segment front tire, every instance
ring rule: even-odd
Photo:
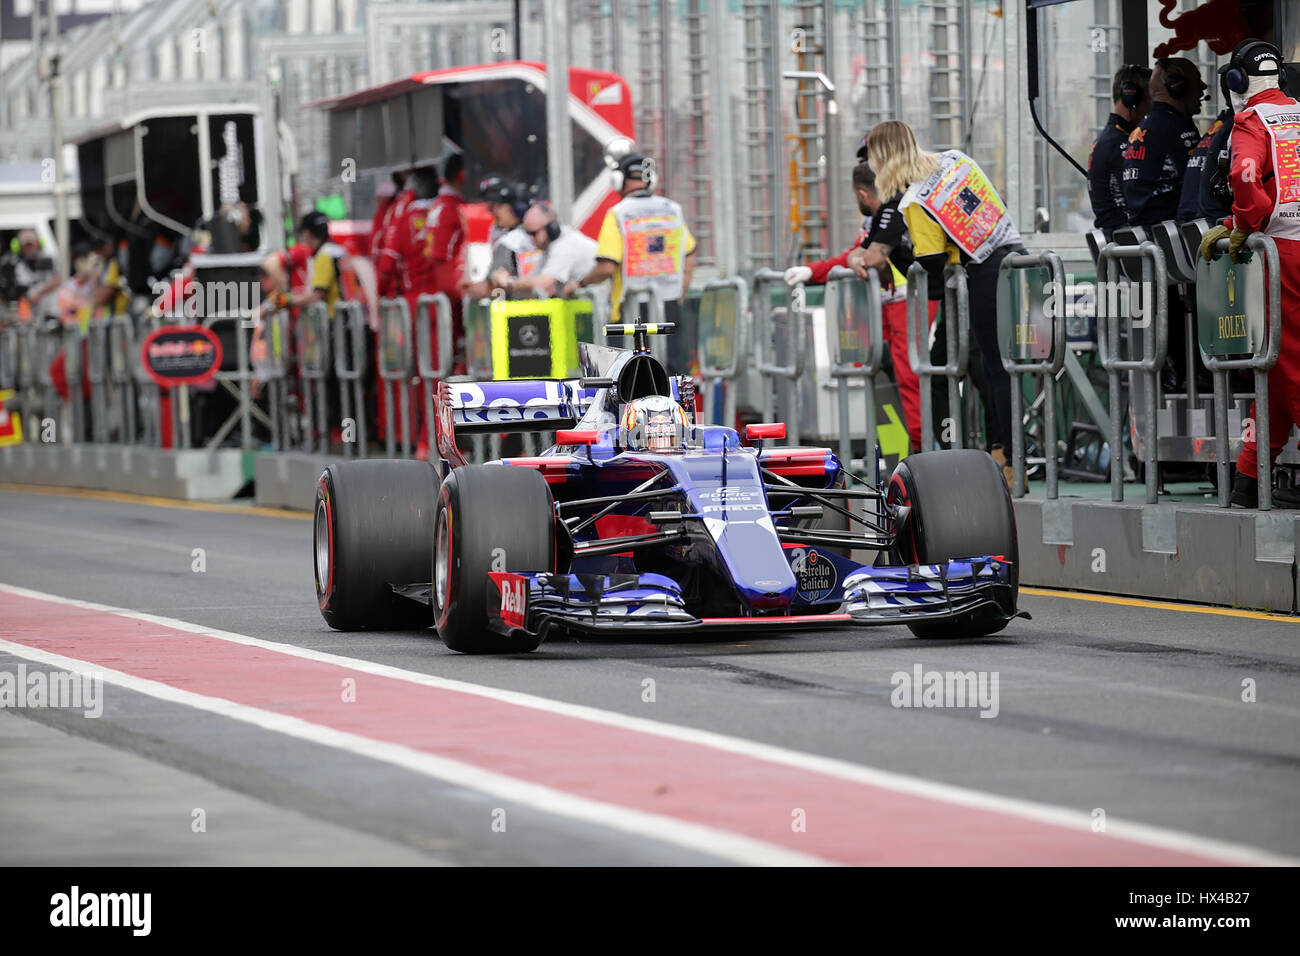
[[[541,644],[541,636],[521,634],[506,637],[488,629],[487,592],[490,571],[553,572],[556,559],[553,499],[545,479],[532,468],[507,465],[470,465],[453,469],[442,483],[437,500],[432,567],[433,607],[439,635],[450,650],[471,654],[518,653],[533,651]]]
[[[378,459],[330,464],[318,479],[314,525],[314,565],[318,605],[328,626],[341,630],[429,627],[434,621],[428,607],[393,593],[392,586],[427,581],[432,545],[438,474],[428,462]]]
[[[951,637],[966,638],[987,636],[1002,630],[1014,614],[1018,596],[1018,541],[1012,502],[1000,468],[990,455],[979,450],[957,449],[911,455],[898,464],[888,485],[887,503],[912,507],[895,545],[900,559],[908,563],[938,564],[947,560],[1002,554],[1011,564],[1011,606],[984,606],[952,620],[919,622],[908,625],[915,636],[926,638]]]

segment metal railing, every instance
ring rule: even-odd
[[[999,267],[999,311],[1003,305],[1001,292],[1002,274],[1047,269],[1050,273],[1049,287],[1044,289],[1045,301],[1034,295],[1033,288],[1020,287],[1018,300],[1008,305],[1019,305],[1018,313],[1008,316],[1015,340],[1003,346],[1001,359],[1003,367],[1012,377],[1011,402],[1013,479],[1011,492],[1015,498],[1026,495],[1025,443],[1021,376],[1028,374],[1040,376],[1044,395],[1044,444],[1046,497],[1055,500],[1058,496],[1057,426],[1056,415],[1056,378],[1063,367],[1068,346],[1065,328],[1065,275],[1060,256],[1051,251],[1034,254],[1012,253],[1004,257]],[[1033,344],[1043,324],[1042,320],[1050,320],[1050,345],[1046,356],[1033,362],[1013,356],[1014,347]],[[1035,308],[1043,313],[1039,323],[1034,323]]]
[[[852,462],[852,443],[849,396],[850,382],[857,379],[862,381],[865,398],[864,464],[874,476],[874,463],[879,457],[875,452],[877,433],[875,379],[882,366],[884,353],[883,311],[879,273],[874,268],[868,269],[868,279],[862,281],[851,269],[836,267],[827,275],[825,307],[826,328],[831,357],[829,374],[837,383],[840,453],[841,462],[848,468]],[[852,293],[861,288],[866,294],[866,315],[862,316]],[[864,317],[866,342],[862,342]],[[839,299],[840,294],[845,296],[842,308]],[[852,348],[845,348],[852,341]]]
[[[109,396],[107,386],[107,336],[110,318],[90,320],[85,339],[85,361],[84,376],[90,387],[90,432],[93,442],[107,443],[109,430],[108,425]]]
[[[1158,501],[1157,397],[1159,372],[1166,360],[1168,340],[1168,277],[1164,254],[1154,242],[1148,240],[1136,245],[1121,245],[1113,241],[1103,247],[1098,256],[1097,330],[1099,360],[1108,377],[1111,414],[1110,455],[1112,501],[1124,501],[1123,481],[1122,424],[1120,378],[1121,372],[1136,372],[1145,378],[1144,401],[1146,414],[1143,426],[1146,496],[1147,504]],[[1141,260],[1141,294],[1144,330],[1154,329],[1154,334],[1143,336],[1143,357],[1139,359],[1121,359],[1119,350],[1120,322],[1132,309],[1118,309],[1119,272],[1121,260]]]
[[[353,434],[343,433],[344,458],[367,457],[367,436],[364,379],[366,368],[366,328],[361,302],[341,301],[336,304],[334,327],[334,371],[339,383],[341,421],[345,429],[350,427],[355,430]]]
[[[443,293],[420,295],[417,300],[416,331],[416,346],[417,370],[423,394],[424,426],[432,432],[434,417],[434,395],[438,381],[450,376],[454,358],[452,311],[450,299]],[[432,333],[435,323],[430,321],[431,309],[436,313],[437,343],[433,341]],[[437,364],[432,361],[436,350]]]
[[[603,328],[609,321],[609,298],[602,290],[589,286],[576,289],[571,298],[587,299],[591,304],[592,338],[596,338],[597,331]]]
[[[298,329],[299,373],[303,402],[304,447],[310,451],[315,444],[319,452],[327,453],[330,433],[327,397],[327,380],[330,370],[330,320],[325,302],[315,302],[300,311]]]
[[[710,424],[733,425],[736,417],[737,387],[746,340],[744,322],[748,312],[748,287],[742,278],[732,277],[707,282],[702,292],[699,310],[700,319],[699,334],[700,377],[704,384],[704,420]],[[722,401],[717,400],[721,391]]]
[[[804,291],[802,283],[792,288],[785,283],[784,273],[773,269],[761,269],[754,274],[752,304],[756,367],[762,383],[762,415],[765,422],[777,421],[778,409],[777,392],[785,391],[787,398],[781,405],[779,412],[786,422],[791,444],[800,444],[800,395],[799,380],[803,377],[806,364],[806,313],[802,307]],[[772,306],[770,287],[779,283],[784,291],[785,306]],[[773,362],[773,354],[782,350],[790,357],[787,363]],[[784,333],[782,347],[778,345],[775,336],[779,331]]]
[[[264,356],[255,363],[260,380],[265,384],[271,446],[277,451],[285,451],[294,444],[293,432],[297,427],[291,416],[289,396],[289,368],[290,323],[288,311],[283,309],[263,314],[260,335]]]
[[[928,271],[918,262],[913,262],[907,273],[906,309],[908,326],[908,351],[910,364],[919,381],[920,391],[922,447],[928,447],[934,436],[932,399],[929,379],[934,376],[942,376],[948,379],[948,393],[952,432],[952,448],[963,448],[961,381],[966,377],[969,356],[969,296],[965,269],[959,265],[947,265],[944,271],[945,305],[941,319],[946,325],[947,362],[943,365],[934,365],[928,353],[929,329],[923,316],[928,317]]]
[[[134,442],[136,437],[137,412],[142,395],[139,376],[141,365],[135,345],[134,327],[130,317],[124,314],[117,314],[108,319],[107,340],[107,378],[112,391],[112,401],[119,410],[120,434],[123,442]]]
[[[411,340],[412,322],[408,302],[403,298],[380,299],[379,308],[380,324],[378,344],[378,363],[383,399],[386,406],[386,453],[389,458],[395,457],[397,448],[396,429],[400,427],[402,457],[411,457],[411,415],[409,385],[413,372],[413,362]]]
[[[1232,370],[1250,370],[1254,373],[1256,418],[1255,427],[1259,510],[1272,509],[1272,492],[1268,374],[1277,362],[1282,337],[1280,260],[1275,240],[1254,232],[1247,239],[1247,248],[1264,262],[1264,296],[1267,309],[1267,331],[1262,354],[1258,349],[1248,357],[1230,359],[1208,354],[1200,348],[1202,360],[1213,375],[1215,416],[1214,427],[1217,464],[1218,505],[1225,508],[1230,506],[1228,407],[1230,400],[1229,375]],[[1226,237],[1215,243],[1214,251],[1217,256],[1226,253],[1229,241]]]

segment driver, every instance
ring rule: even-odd
[[[636,451],[665,452],[679,451],[685,447],[690,428],[684,411],[678,403],[666,396],[650,396],[629,402],[624,407],[620,422],[621,444],[627,449]]]

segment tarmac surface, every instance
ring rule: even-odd
[[[1025,589],[1020,605],[1033,615],[984,640],[917,640],[901,627],[724,636],[656,643],[549,643],[529,656],[471,657],[448,652],[433,632],[340,633],[327,629],[314,603],[310,520],[257,508],[165,505],[91,493],[40,494],[0,490],[0,675],[70,670],[104,673],[97,718],[81,707],[4,704],[0,720],[0,863],[127,864],[494,864],[967,863],[1118,864],[1295,862],[1300,856],[1300,618]],[[994,697],[938,707],[896,688],[919,671],[976,673]]]

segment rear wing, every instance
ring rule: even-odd
[[[568,380],[453,381],[439,382],[435,408],[436,446],[441,457],[457,465],[465,461],[456,446],[455,435],[556,430],[575,427],[599,392],[598,388],[584,388],[578,379]]]

